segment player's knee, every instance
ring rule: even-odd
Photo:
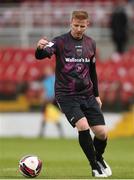
[[[102,140],[105,140],[107,137],[107,133],[106,132],[102,132],[98,134],[98,138]]]
[[[86,118],[84,118],[86,117],[82,118],[75,123],[77,124],[75,124],[77,129],[79,130],[77,131],[83,131],[89,129],[89,126]]]
[[[103,140],[107,138],[108,134],[107,129],[100,129],[102,130],[98,131],[97,135],[99,139]]]
[[[92,128],[92,130],[97,138],[98,138],[102,140],[106,139],[108,135],[108,131],[106,126],[96,126]]]

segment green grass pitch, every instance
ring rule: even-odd
[[[25,155],[31,154],[38,155],[43,162],[43,166],[42,170],[40,174],[36,179],[92,179],[91,172],[90,168],[86,159],[76,139],[59,139],[37,138],[0,138],[0,179],[24,179],[24,177],[19,173],[18,168],[18,163],[21,157]],[[105,158],[112,168],[113,175],[107,179],[134,179],[134,141],[133,137],[131,138],[126,138],[109,140],[107,148],[105,154]]]

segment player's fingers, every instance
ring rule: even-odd
[[[48,44],[48,40],[42,39],[39,41],[41,44]]]
[[[45,35],[42,39],[49,41],[48,40],[48,39]]]
[[[48,43],[48,41],[46,40],[42,39],[38,41],[40,42],[37,43],[37,47],[41,48],[42,50]]]

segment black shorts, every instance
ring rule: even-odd
[[[74,128],[76,123],[80,118],[86,117],[88,121],[89,125],[90,126],[101,125],[105,125],[104,117],[98,103],[97,102],[95,97],[93,96],[89,96],[91,97],[82,98],[84,97],[60,97],[60,99],[58,98],[57,102],[61,110],[65,115],[69,122]]]

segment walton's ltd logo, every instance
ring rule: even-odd
[[[90,59],[88,58],[65,58],[65,61],[68,62],[87,62],[85,63],[90,62]]]

